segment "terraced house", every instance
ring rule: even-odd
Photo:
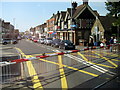
[[[83,4],[78,6],[77,7],[77,3],[75,2],[72,3],[72,8],[67,8],[67,11],[63,13],[64,12],[61,12],[60,17],[58,21],[58,25],[59,29],[57,29],[57,37],[64,40],[64,39],[66,40],[70,40],[75,44],[77,45],[80,44],[84,43],[86,45],[89,41],[89,37],[91,34],[91,29],[95,21],[96,17],[100,16],[99,15],[97,12],[97,11],[92,10],[90,6],[89,6],[87,1],[85,0],[85,3],[84,0],[83,1]]]
[[[77,5],[79,4],[75,2],[72,2],[72,7],[67,9],[66,11],[57,11],[57,13],[52,15],[52,17],[46,21],[46,30],[42,33],[47,37],[51,37],[51,38],[55,37],[60,39],[63,40],[68,40],[72,41],[75,45],[84,45],[84,46],[88,45],[90,40],[89,41],[91,34],[94,39],[94,42],[98,42],[103,38],[107,38],[105,39],[109,40],[112,34],[111,33],[117,34],[113,27],[112,24],[115,20],[114,18],[104,16],[100,16],[98,12],[90,7],[88,3],[88,0],[83,0],[83,2],[81,5]],[[106,20],[111,22],[107,23],[106,23]],[[40,33],[39,31],[38,33]],[[44,34],[45,33],[47,34]]]
[[[17,35],[15,32],[14,27],[11,23],[10,25],[10,22],[5,22],[4,20],[0,19],[0,27],[1,31],[0,29],[2,36],[2,38],[12,38],[16,39]]]

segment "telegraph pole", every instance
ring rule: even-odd
[[[13,18],[13,23],[14,27],[13,34],[13,38],[15,38],[15,31],[14,33],[15,29],[15,18]]]

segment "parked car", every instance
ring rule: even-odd
[[[52,38],[47,38],[44,40],[44,44],[48,45],[52,45],[51,44],[53,40]]]
[[[32,40],[36,43],[39,41],[37,40],[39,39],[35,38]]]
[[[38,40],[39,43],[44,44],[45,38],[42,38]]]
[[[12,39],[12,44],[17,44],[18,42],[18,40],[14,39]]]
[[[17,44],[19,42],[15,39],[6,38],[2,39],[2,43],[3,45],[10,44]]]
[[[51,46],[55,47],[59,47],[61,40],[59,39],[54,39],[51,44]]]
[[[75,45],[69,40],[62,40],[60,43],[59,48],[62,49],[66,49],[64,50],[69,49],[75,49]]]

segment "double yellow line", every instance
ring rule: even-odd
[[[67,81],[64,71],[64,67],[74,70],[87,74],[92,76],[97,77],[98,75],[92,73],[82,70],[80,70],[76,68],[72,67],[62,64],[62,57],[60,54],[58,57],[58,63],[43,59],[39,59],[39,60],[53,64],[58,65],[59,66],[59,70],[61,78],[61,85],[63,90],[64,88],[64,90],[68,88]],[[43,89],[42,84],[41,84],[36,72],[33,65],[31,61],[27,61],[26,64],[28,68],[28,71],[31,78],[32,76],[32,81],[34,85],[33,86],[34,89],[38,89],[42,90]],[[19,48],[15,48],[21,53],[21,55],[27,58],[34,57],[31,55],[25,55]]]
[[[33,87],[34,89],[39,90],[43,90],[42,84],[41,84],[36,72],[33,65],[31,61],[27,61],[26,63],[30,77],[32,77]],[[29,55],[26,55],[18,48],[14,48],[19,51],[23,57],[29,58],[33,56]]]

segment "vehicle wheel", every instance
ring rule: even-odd
[[[61,49],[61,46],[59,46],[59,49]]]
[[[3,45],[6,45],[7,43],[8,42],[4,42]]]
[[[16,40],[14,43],[13,41],[13,44],[17,44]]]
[[[63,47],[64,50],[66,50],[66,47]]]

